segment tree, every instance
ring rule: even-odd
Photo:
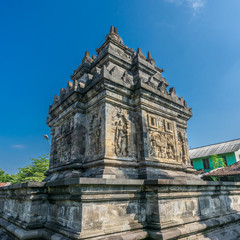
[[[1,168],[0,171],[0,182],[3,183],[1,182],[5,183],[10,182],[13,180],[13,177],[7,173],[5,173]]]
[[[214,169],[225,167],[226,167],[226,162],[225,164],[224,158],[221,157],[217,155],[212,155],[211,157],[213,166],[213,170]],[[219,177],[215,177],[211,176],[211,178],[215,181],[219,181],[220,179]]]
[[[217,155],[213,155],[211,156],[213,167],[213,169],[221,168],[222,167],[226,167],[226,165],[224,160],[225,159]]]
[[[12,183],[16,183],[33,182],[42,182],[45,177],[44,173],[48,170],[49,166],[49,154],[47,154],[45,155],[40,156],[37,158],[32,158],[32,163],[23,168],[19,168],[19,172],[15,175],[12,175],[12,179],[11,181]]]

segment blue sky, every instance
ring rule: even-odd
[[[111,25],[116,26],[120,35],[127,46],[136,49],[140,46],[145,54],[150,51],[158,66],[165,69],[164,75],[171,86],[175,87],[177,94],[187,100],[188,105],[192,107],[194,115],[190,121],[188,130],[189,146],[194,147],[239,138],[240,128],[239,92],[240,88],[240,13],[240,0],[156,0],[72,1],[42,1],[15,1],[0,1],[0,74],[1,88],[0,103],[1,109],[0,126],[0,168],[10,173],[16,173],[18,168],[30,163],[30,158],[50,152],[49,143],[43,138],[43,134],[50,134],[46,121],[48,106],[52,103],[54,94],[58,94],[61,87],[65,87],[73,71],[80,63],[85,51],[95,54],[95,49],[103,43]]]

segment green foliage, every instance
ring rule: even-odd
[[[218,180],[219,182],[218,177],[211,176],[212,180],[213,178],[213,181],[217,182]]]
[[[213,166],[213,170],[214,169],[225,167],[226,167],[226,165],[224,160],[225,159],[217,155],[212,155],[211,157]],[[214,181],[218,181],[221,179],[218,177],[211,176],[211,177],[213,180]]]
[[[222,167],[226,167],[226,165],[224,159],[225,158],[220,157],[217,155],[213,155],[211,156],[213,167],[213,169],[221,168]]]
[[[4,183],[11,182],[13,179],[13,177],[7,173],[5,173],[1,168],[0,171],[0,180],[1,184],[3,181]]]
[[[5,174],[3,170],[3,175],[5,178],[4,177],[1,178],[1,170],[0,173],[0,182],[22,183],[27,182],[41,182],[45,177],[44,173],[48,170],[49,166],[49,154],[45,155],[43,155],[37,158],[32,158],[32,163],[23,168],[19,168],[19,172],[15,175],[13,175]],[[5,176],[9,176],[9,178],[6,178],[7,177]],[[4,181],[7,179],[9,181]]]

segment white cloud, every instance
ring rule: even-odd
[[[17,145],[12,145],[11,148],[17,149],[21,149],[25,148],[25,146],[21,144],[15,144]]]
[[[188,2],[191,6],[195,12],[202,8],[203,6],[204,8],[205,2],[204,0],[187,0]]]
[[[167,2],[172,3],[178,5],[186,4],[189,7],[193,10],[193,14],[197,14],[201,8],[203,8],[205,6],[206,0],[166,0]]]

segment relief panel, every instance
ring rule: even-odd
[[[186,133],[186,130],[178,127],[177,130],[177,136],[178,152],[178,157],[179,161],[183,162],[184,164],[189,165],[190,163],[189,153],[188,149],[188,145]]]
[[[66,162],[71,161],[72,151],[72,138],[74,126],[74,119],[73,118],[69,119],[68,119],[59,126],[52,129],[52,143],[51,150],[52,148],[51,155],[51,163],[52,165],[59,164]]]
[[[135,151],[134,150],[134,146],[132,136],[133,138],[133,133],[131,125],[131,121],[129,119],[129,114],[127,110],[118,107],[114,107],[112,111],[112,137],[113,135],[112,151],[117,157],[121,157],[132,158],[136,157]]]
[[[94,111],[90,113],[87,119],[88,129],[87,154],[86,152],[87,156],[97,156],[104,153],[103,152],[104,148],[103,147],[103,141],[104,127],[103,117],[101,111]]]
[[[150,156],[154,158],[173,160],[177,160],[177,154],[175,141],[174,128],[174,123],[171,121],[167,119],[157,116],[150,114],[147,115],[147,116],[149,135],[148,139],[149,151]]]

